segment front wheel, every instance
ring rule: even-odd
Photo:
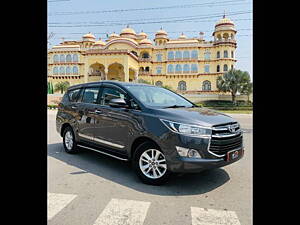
[[[153,144],[149,142],[145,142],[138,147],[135,153],[135,155],[133,161],[133,165],[138,176],[144,183],[154,185],[160,185],[166,182],[170,174],[168,170],[168,168],[166,160],[164,153]]]
[[[76,153],[77,151],[77,142],[76,144],[74,133],[71,127],[68,126],[64,131],[63,136],[63,142],[64,148],[67,153]]]

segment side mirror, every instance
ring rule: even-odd
[[[128,108],[128,106],[124,99],[120,98],[113,98],[115,99],[111,99],[109,102],[109,106],[117,108]]]

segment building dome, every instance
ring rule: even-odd
[[[140,41],[139,44],[142,45],[152,45],[152,41],[148,39],[144,39]]]
[[[143,37],[146,39],[148,36],[147,34],[142,31],[137,35]]]
[[[103,46],[107,44],[104,42],[100,39],[94,43],[93,46]]]
[[[161,29],[157,31],[155,35],[167,35],[167,32],[161,28]]]
[[[91,33],[90,32],[88,33],[84,35],[83,34],[83,38],[88,38],[95,39],[95,36]]]
[[[113,33],[109,35],[109,39],[117,38],[121,36],[119,35],[114,32]]]
[[[232,22],[229,18],[225,18],[225,16],[223,16],[223,18],[218,21],[215,26],[216,27],[222,25],[230,25],[234,26],[233,20]]]
[[[136,33],[133,29],[128,26],[126,28],[122,29],[121,34],[120,32],[121,36],[123,34],[127,34],[136,35]]]
[[[182,33],[179,37],[179,39],[187,39],[187,36]]]

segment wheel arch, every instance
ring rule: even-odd
[[[154,144],[160,151],[161,149],[161,148],[159,144],[152,138],[146,136],[143,136],[136,138],[131,145],[129,156],[132,160],[132,158],[138,146],[145,142],[149,142]]]

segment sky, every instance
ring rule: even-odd
[[[66,0],[48,0],[48,29],[49,41],[48,48],[58,44],[63,40],[80,40],[83,35],[89,32],[93,33],[97,38],[106,39],[106,34],[119,33],[122,29],[128,25],[138,33],[142,31],[148,34],[148,38],[153,41],[155,32],[161,28],[167,31],[169,38],[177,38],[182,32],[188,37],[199,37],[199,32],[204,32],[204,39],[207,41],[214,40],[212,35],[216,21],[221,19],[223,14],[234,22],[237,33],[236,37],[237,43],[236,57],[237,61],[235,68],[244,71],[248,71],[252,79],[252,47],[253,43],[252,39],[253,7],[252,0],[151,0]]]

